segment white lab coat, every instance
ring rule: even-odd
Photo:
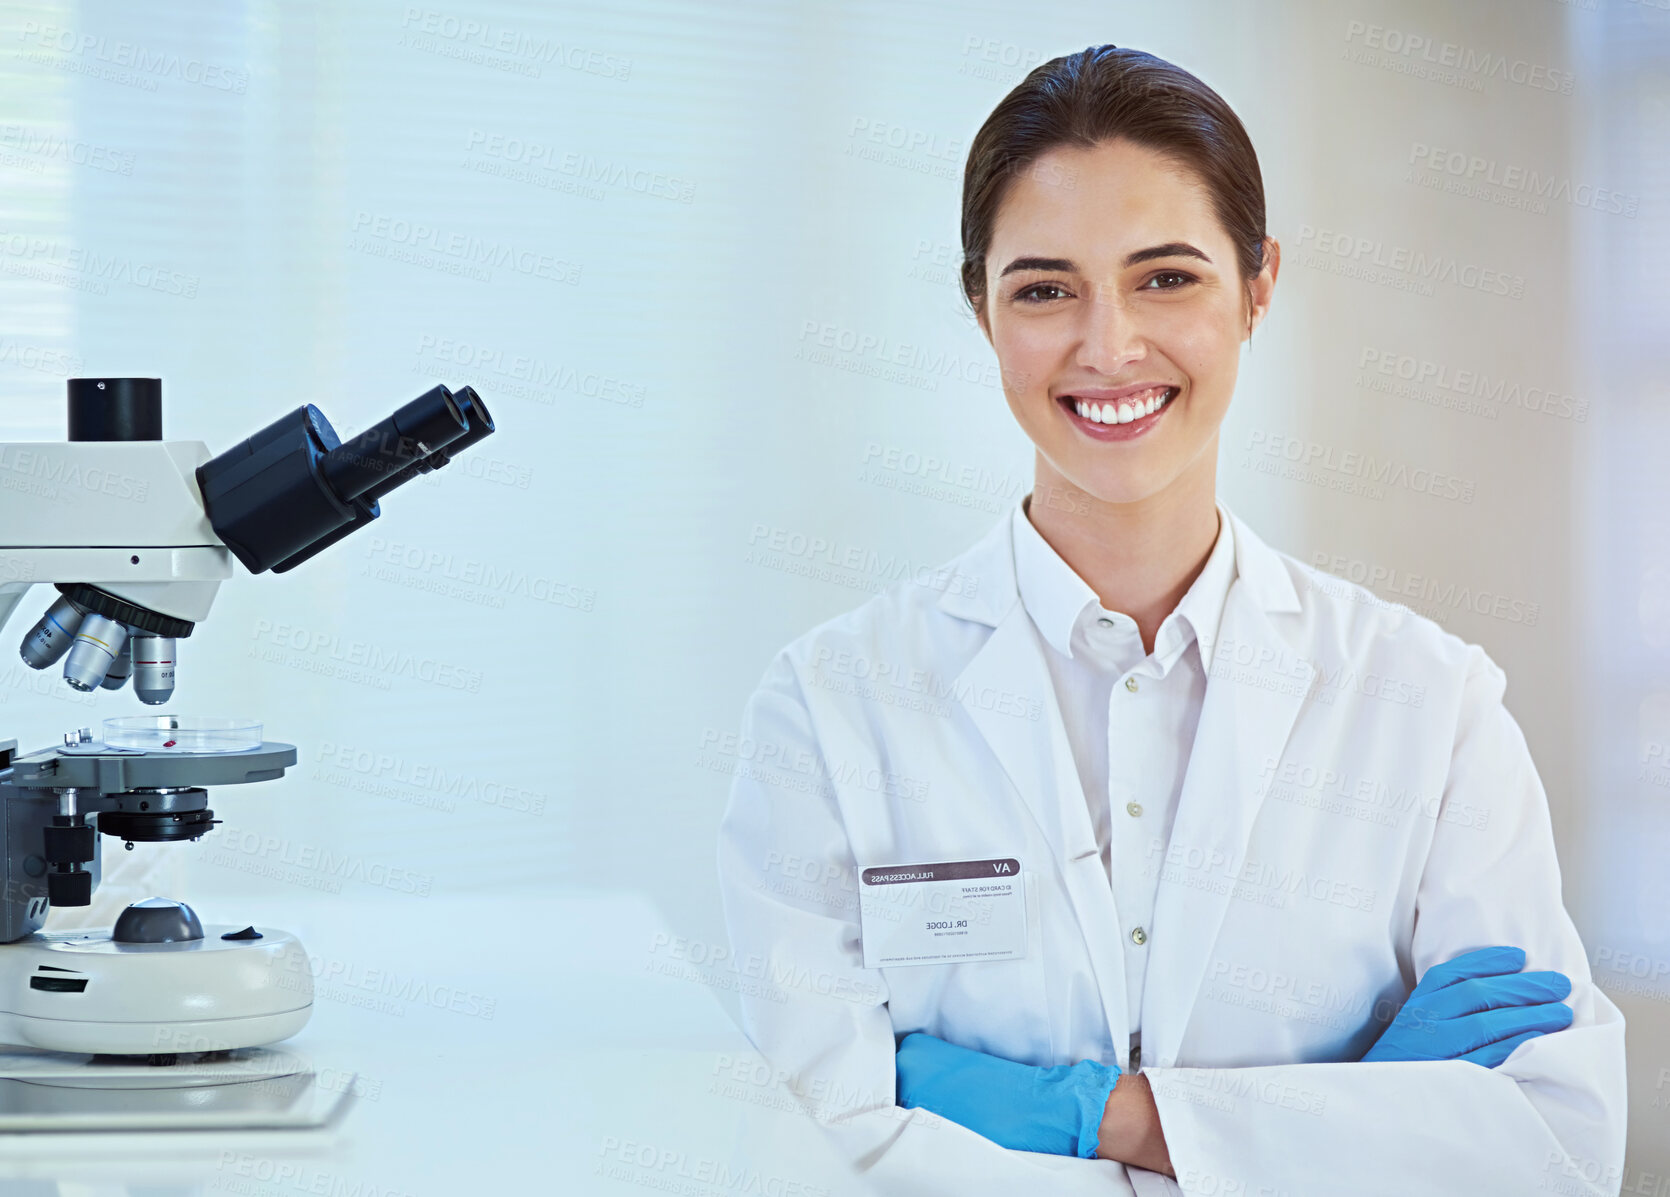
[[[1506,676],[1486,654],[1425,618],[1270,548],[1233,514],[1238,577],[1228,597],[1172,835],[1150,855],[1162,872],[1148,940],[1140,1067],[1152,1084],[1177,1180],[1115,1163],[1007,1151],[941,1117],[895,1108],[895,1038],[916,1029],[1012,1060],[1046,1066],[1090,1058],[1128,1068],[1129,1028],[1119,922],[1035,627],[1017,594],[1009,514],[935,577],[903,582],[780,650],[744,709],[736,775],[719,836],[719,873],[748,1036],[879,1192],[993,1192],[1038,1183],[1053,1193],[1327,1195],[1617,1193],[1623,1170],[1626,1102],[1623,1015],[1593,983],[1582,943],[1565,909],[1546,796],[1519,726],[1502,704]],[[1030,932],[1026,959],[864,969],[856,878],[862,867],[1003,857],[1022,861]],[[1417,979],[1435,964],[1495,943],[1522,946],[1527,970],[1556,969],[1571,977],[1572,1027],[1528,1041],[1494,1070],[1462,1061],[1360,1063]]]

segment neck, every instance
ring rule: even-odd
[[[1067,481],[1039,454],[1033,492],[1025,501],[1024,512],[1042,537],[1092,589],[1105,609],[1126,614],[1137,623],[1145,650],[1152,652],[1159,625],[1176,607],[1202,571],[1220,530],[1215,495],[1215,455],[1204,455],[1209,468],[1192,477],[1185,473],[1163,492],[1129,503],[1105,503]]]

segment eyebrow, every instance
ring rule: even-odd
[[[1123,266],[1128,267],[1153,259],[1178,256],[1197,258],[1211,265],[1211,259],[1200,250],[1186,243],[1171,242],[1134,251],[1125,258]],[[1000,278],[1019,271],[1044,271],[1078,273],[1078,268],[1072,260],[1063,258],[1021,257],[1010,262],[1000,273]]]

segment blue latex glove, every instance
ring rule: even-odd
[[[1519,947],[1493,946],[1468,952],[1429,969],[1363,1061],[1463,1059],[1494,1069],[1523,1041],[1570,1026],[1573,1010],[1558,1000],[1569,995],[1572,986],[1567,975],[1556,971],[1520,972],[1527,956]]]
[[[1122,1071],[1117,1067],[1088,1060],[1045,1068],[1018,1063],[952,1044],[920,1031],[907,1035],[897,1049],[898,1103],[907,1108],[926,1108],[1007,1148],[1094,1159],[1106,1102]]]

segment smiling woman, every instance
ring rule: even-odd
[[[1564,908],[1546,797],[1519,727],[1502,703],[1506,677],[1481,647],[1269,546],[1216,495],[1219,431],[1236,385],[1241,347],[1270,310],[1281,250],[1266,233],[1262,181],[1247,131],[1218,95],[1183,69],[1141,52],[1102,45],[1040,65],[998,105],[971,145],[963,190],[964,293],[997,357],[1010,410],[1035,447],[1035,487],[945,570],[980,583],[955,593],[904,582],[780,650],[745,708],[742,734],[783,764],[737,775],[720,833],[719,870],[734,955],[775,986],[739,994],[748,1035],[867,1176],[888,1192],[999,1191],[1034,1180],[1059,1193],[1525,1193],[1547,1188],[1554,1169],[1615,1176],[1624,1158],[1623,1017],[1592,981],[1583,944]],[[908,686],[852,685],[855,659],[894,679],[926,679],[956,701],[930,705]],[[911,777],[917,802],[877,793],[871,777]]]
[[[1027,510],[1039,533],[1088,580],[1109,607],[1131,614],[1150,648],[1161,620],[1178,604],[1219,532],[1214,500],[1218,434],[1238,377],[1239,349],[1269,310],[1280,261],[1279,244],[1266,234],[1262,180],[1256,155],[1241,122],[1217,94],[1190,73],[1139,51],[1100,47],[1070,57],[1018,87],[990,115],[970,149],[964,184],[962,287],[982,331],[998,355],[1010,410],[1037,448],[1035,491],[1074,499]]]
[[[972,295],[980,326],[1000,358],[1012,413],[1039,449],[1038,482],[1049,487],[1073,486],[1105,508],[1123,506],[1131,516],[1147,519],[1156,494],[1189,492],[1197,521],[1178,530],[1200,559],[1218,529],[1210,501],[1218,430],[1234,390],[1241,343],[1267,311],[1279,259],[1273,240],[1258,274],[1240,279],[1233,239],[1220,225],[1204,184],[1162,152],[1121,137],[1089,147],[1057,147],[1042,159],[1074,184],[1067,187],[1029,173],[1015,179],[998,211],[986,261],[995,278]],[[1075,247],[1071,256],[1035,252],[1048,246]]]

